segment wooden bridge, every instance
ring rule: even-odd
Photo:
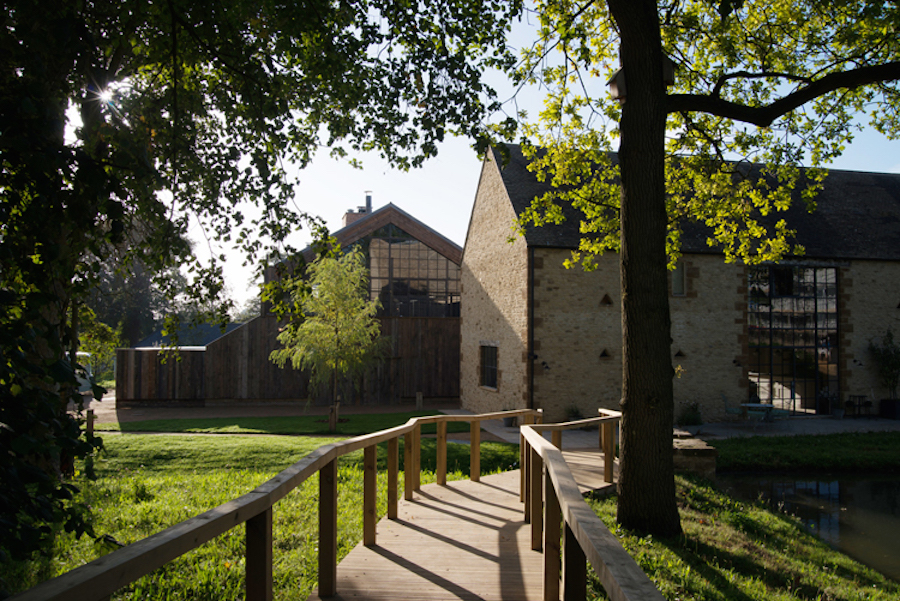
[[[612,600],[659,600],[663,597],[581,497],[585,489],[613,493],[617,462],[614,452],[615,430],[621,414],[601,409],[601,417],[564,424],[539,424],[541,412],[521,410],[481,415],[432,416],[413,419],[402,426],[322,447],[248,494],[24,592],[13,599],[101,599],[220,534],[246,523],[246,593],[249,600],[272,600],[272,509],[276,502],[313,474],[319,472],[319,587],[309,599],[424,599],[552,600],[585,599],[587,564],[591,565]],[[362,543],[337,564],[337,457],[364,448],[364,533]],[[521,428],[521,470],[480,478],[480,421],[516,415],[527,424]],[[449,421],[471,421],[470,481],[446,482],[446,426]],[[419,482],[421,425],[437,423],[437,484],[422,487]],[[376,525],[376,444],[388,443],[387,517]],[[563,430],[599,424],[598,450],[560,451]],[[399,436],[404,436],[404,500],[398,498]]]
[[[530,526],[525,520],[520,494],[520,470],[481,477],[480,482],[462,481],[449,482],[444,486],[433,484],[424,486],[412,501],[400,501],[397,519],[384,519],[377,525],[377,545],[359,545],[337,565],[337,595],[326,599],[360,599],[379,600],[396,599],[398,591],[404,591],[403,598],[409,600],[517,600],[542,599],[543,567],[542,553],[532,549]],[[597,448],[562,453],[568,461],[577,461],[582,465],[576,480],[583,491],[608,488],[602,477],[602,461]],[[316,590],[309,601],[322,599]]]

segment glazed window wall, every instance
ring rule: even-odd
[[[457,265],[394,225],[390,225],[378,230],[359,242],[367,258],[370,274],[370,294],[381,301],[382,308],[379,315],[386,317],[458,317],[460,302],[459,283],[460,269]]]
[[[748,313],[750,397],[751,402],[773,403],[777,408],[797,413],[829,413],[832,403],[839,402],[837,269],[831,267],[782,266],[756,266],[749,270],[749,308]]]

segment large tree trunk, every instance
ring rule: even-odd
[[[609,8],[620,29],[622,63],[628,92],[620,124],[621,142],[619,157],[622,177],[621,217],[621,261],[623,357],[621,464],[618,505],[618,522],[627,528],[660,536],[672,536],[682,533],[675,495],[672,443],[673,411],[673,375],[666,267],[665,142],[665,90],[662,71],[663,59],[656,3],[645,0],[609,0]]]

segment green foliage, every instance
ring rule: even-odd
[[[868,349],[876,364],[882,383],[889,391],[892,399],[898,398],[898,385],[900,385],[900,344],[895,342],[891,330],[888,330],[882,338],[881,342],[877,345],[874,341],[870,341]]]
[[[890,136],[900,135],[900,13],[895,3],[873,3],[863,0],[821,1],[703,0],[661,3],[650,0],[608,0],[601,2],[537,0],[535,10],[539,24],[536,41],[524,49],[517,82],[539,84],[547,90],[543,111],[523,129],[527,139],[522,148],[538,178],[556,186],[519,218],[520,227],[560,221],[565,213],[559,205],[574,207],[581,233],[580,245],[566,264],[594,269],[596,256],[608,251],[620,252],[623,308],[623,439],[634,442],[623,454],[655,453],[669,442],[674,411],[671,333],[666,267],[675,268],[684,231],[705,232],[707,244],[724,252],[726,260],[753,264],[802,253],[784,216],[792,204],[813,208],[826,174],[821,167],[839,155],[853,135],[857,116],[867,114],[875,128]],[[619,494],[619,519],[629,527],[666,535],[680,531],[672,487],[672,465],[667,461],[624,462]],[[606,81],[615,73],[623,79],[625,93],[618,102],[607,94]],[[674,64],[674,82],[666,81],[667,57]],[[610,154],[618,139],[618,154]]]
[[[639,34],[660,39],[661,51],[675,62],[675,83],[666,96],[666,198],[670,267],[679,254],[682,228],[693,221],[709,227],[709,245],[723,249],[727,259],[754,263],[804,251],[790,242],[793,232],[781,215],[799,200],[812,210],[826,173],[818,168],[800,172],[800,164],[824,165],[840,154],[856,130],[855,116],[868,112],[879,131],[896,136],[900,98],[896,83],[900,50],[896,29],[900,20],[895,6],[857,1],[830,3],[713,2],[698,0],[660,8],[660,29]],[[536,11],[541,24],[535,46],[526,49],[517,79],[541,83],[548,88],[543,111],[524,130],[535,146],[526,148],[537,176],[559,187],[534,202],[520,220],[520,226],[559,221],[559,203],[573,205],[581,214],[582,243],[572,260],[592,268],[594,255],[619,250],[619,167],[609,161],[615,139],[623,137],[619,122],[623,108],[606,93],[605,79],[620,65],[620,45],[639,32],[618,26],[607,3],[537,2]],[[881,77],[864,73],[862,67],[890,65]],[[846,77],[842,86],[836,74]]]
[[[494,91],[481,82],[484,69],[511,65],[504,37],[522,4],[444,0],[416,3],[392,0],[308,1],[298,3],[176,0],[149,3],[142,0],[10,0],[4,4],[0,41],[0,402],[0,475],[4,484],[0,505],[0,543],[7,552],[28,553],[39,547],[49,531],[41,524],[66,522],[75,530],[84,530],[83,507],[71,502],[71,485],[58,477],[58,466],[88,455],[96,445],[78,432],[78,420],[64,412],[74,380],[64,352],[74,357],[80,335],[72,307],[85,300],[114,262],[122,275],[144,269],[169,299],[181,293],[190,304],[206,307],[212,320],[224,323],[230,307],[225,298],[220,244],[243,250],[249,263],[260,266],[277,251],[292,256],[287,238],[303,227],[322,228],[319,220],[294,205],[294,180],[286,165],[305,166],[322,146],[341,159],[350,150],[376,150],[401,169],[415,166],[436,153],[436,144],[447,134],[485,137],[484,114],[496,104]],[[211,262],[198,262],[187,239],[189,227],[199,225],[213,250]],[[186,286],[165,272],[186,267]],[[139,330],[131,319],[122,322],[129,337]],[[130,316],[147,318],[141,309]]]
[[[246,323],[261,315],[261,300],[259,295],[254,295],[248,299],[240,310],[234,314],[233,321],[239,323]]]
[[[65,358],[58,340],[51,346],[43,336],[43,316],[23,303],[13,307],[24,319],[14,319],[15,315],[0,316],[0,339],[4,351],[0,358],[0,478],[3,484],[0,494],[0,562],[27,557],[38,548],[45,548],[56,532],[53,524],[78,535],[91,531],[89,513],[76,499],[78,488],[69,479],[75,472],[77,458],[88,458],[100,444],[100,439],[85,435],[81,429],[84,420],[77,414],[59,410],[70,402],[77,408],[82,404],[75,377],[74,363]]]
[[[271,352],[270,359],[282,368],[289,361],[295,369],[309,370],[312,385],[322,388],[333,385],[336,394],[338,378],[347,379],[356,384],[360,375],[378,358],[384,345],[380,337],[380,323],[375,317],[380,305],[379,300],[369,300],[368,273],[363,254],[356,248],[339,257],[322,256],[307,267],[305,275],[306,286],[296,285],[293,301],[299,312],[290,323],[283,327],[277,338],[284,348]]]
[[[703,421],[698,402],[691,402],[682,406],[677,418],[676,423],[681,426],[691,426],[702,425]]]
[[[90,364],[95,381],[114,379],[115,350],[122,345],[120,332],[97,320],[96,315],[91,308],[82,304],[79,308],[79,338],[81,350],[90,354]]]

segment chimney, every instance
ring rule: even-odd
[[[365,195],[366,202],[365,206],[357,207],[356,212],[352,209],[348,210],[343,217],[343,228],[363,218],[372,212],[372,198],[371,191],[366,191],[366,197]]]

